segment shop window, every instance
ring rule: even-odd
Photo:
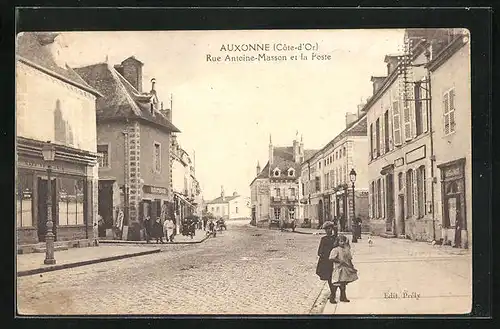
[[[279,220],[280,218],[281,213],[281,209],[279,208],[274,208],[274,215],[276,220]]]
[[[59,181],[58,206],[59,210],[59,226],[74,225],[84,225],[84,202],[85,198],[84,183],[84,179],[60,178]]]
[[[16,214],[16,219],[17,227],[33,227],[33,216],[32,201],[33,195],[32,191],[33,187],[33,175],[31,174],[20,173],[18,177],[16,204],[17,211]]]

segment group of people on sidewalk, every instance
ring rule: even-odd
[[[337,289],[340,289],[340,302],[350,302],[346,295],[346,288],[347,284],[358,279],[357,271],[352,262],[352,256],[349,241],[346,236],[338,233],[338,227],[331,221],[326,221],[322,226],[326,233],[321,239],[318,251],[319,258],[316,270],[316,274],[319,276],[320,280],[327,281],[330,289],[331,294],[329,300],[332,304],[336,304],[336,295]],[[353,232],[353,242],[358,233]]]
[[[150,217],[151,216],[147,216],[144,220],[144,228],[146,240],[147,244],[152,239],[156,239],[156,243],[163,243],[163,237],[165,237],[166,242],[173,242],[176,234],[176,226],[175,222],[170,218],[166,218],[161,224],[161,218],[157,217],[156,221],[153,222]]]

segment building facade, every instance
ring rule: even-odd
[[[171,188],[171,163],[170,156],[171,134],[180,131],[171,123],[171,109],[163,109],[163,103],[159,99],[155,87],[156,79],[151,79],[151,88],[149,92],[142,92],[142,71],[143,63],[133,57],[129,57],[120,64],[112,66],[107,63],[101,63],[74,69],[88,84],[105,96],[97,100],[97,150],[101,157],[99,169],[99,213],[103,218],[109,235],[112,231],[119,232],[113,235],[118,238],[137,240],[141,238],[142,221],[147,216],[153,219],[170,215],[173,208],[173,194]]]
[[[346,128],[320,150],[316,152],[302,163],[300,180],[301,186],[301,193],[300,198],[303,209],[300,213],[302,222],[310,222],[312,227],[321,227],[324,221],[331,220],[335,217],[339,219],[339,229],[345,231],[350,230],[354,216],[359,217],[366,228],[368,224],[368,198],[367,173],[366,169],[367,165],[366,155],[368,144],[366,122],[366,115],[362,113],[346,113]],[[354,192],[349,173],[353,168],[357,174],[354,184]]]
[[[436,217],[440,219],[441,235],[436,238],[442,238],[444,243],[467,248],[471,246],[472,236],[472,167],[471,120],[470,47],[468,31],[459,31],[450,35],[450,39],[446,47],[435,56],[428,67],[430,71],[432,96],[432,129],[434,133],[435,169],[437,179],[435,193],[435,209]]]
[[[200,185],[195,175],[195,166],[190,156],[180,145],[175,135],[173,135],[170,153],[172,165],[171,181],[174,198],[174,213],[180,221],[188,216],[195,215],[201,216],[202,198]],[[176,228],[179,229],[179,224]]]
[[[385,56],[388,69],[387,77],[371,78],[374,85],[374,93],[364,108],[367,113],[370,140],[369,165],[370,222],[373,233],[388,236],[395,236],[424,241],[438,240],[442,235],[442,221],[436,208],[437,178],[435,164],[439,150],[435,146],[439,133],[436,128],[431,129],[438,119],[440,123],[445,116],[431,118],[431,100],[436,89],[431,82],[432,73],[427,68],[429,63],[435,62],[439,55],[456,36],[456,31],[449,29],[406,29],[404,43],[404,53],[399,56]],[[452,157],[449,155],[440,162],[446,166],[446,159]]]
[[[299,202],[299,181],[301,165],[305,158],[310,155],[313,151],[304,149],[303,141],[294,140],[292,146],[282,147],[273,146],[271,138],[270,137],[269,149],[269,159],[263,170],[259,172],[250,185],[251,191],[251,213],[252,223],[258,226],[268,226],[271,219],[281,222],[295,220],[297,220],[300,209]],[[258,164],[257,171],[261,168]]]
[[[96,117],[95,113],[96,99],[101,95],[83,80],[59,58],[62,36],[54,33],[24,33],[17,36],[16,62],[16,206],[17,246],[35,245],[45,241],[47,218],[48,187],[50,183],[52,189],[52,212],[53,232],[57,244],[66,241],[72,245],[90,245],[94,238],[93,225],[96,221],[97,185],[98,178],[96,144]],[[50,164],[52,173],[49,184],[47,171],[49,163],[45,162],[42,155],[42,148],[49,140],[55,147],[55,160]],[[30,250],[21,248],[23,253]]]
[[[217,198],[207,202],[206,205],[206,211],[210,213],[217,218],[222,218],[228,220],[246,219],[250,218],[250,198],[242,196],[235,192],[231,196],[226,196],[222,187],[221,189],[221,195]]]

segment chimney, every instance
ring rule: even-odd
[[[384,62],[387,63],[387,76],[390,76],[391,74],[396,68],[398,66],[399,60],[397,55],[386,55],[385,58]]]
[[[303,162],[304,160],[304,150],[303,137],[301,134],[301,139],[300,141],[299,148],[300,162]]]
[[[356,113],[348,112],[347,112],[345,116],[346,116],[346,128],[348,128],[356,121],[358,117]]]
[[[221,193],[222,201],[225,201],[225,195],[223,186],[221,186]]]
[[[270,134],[269,145],[269,164],[272,164],[273,163],[273,159],[274,155],[272,141],[271,136]]]
[[[156,94],[155,86],[156,82],[156,80],[157,79],[153,78],[151,80],[151,89],[150,93],[152,94]]]
[[[133,56],[132,56],[122,61],[121,65],[115,66],[117,70],[137,91],[142,92],[142,71],[143,63],[138,60]]]
[[[373,84],[373,94],[374,96],[377,92],[382,86],[386,78],[387,77],[379,77],[373,76],[371,77],[371,81]],[[358,106],[358,112],[359,110],[359,104]]]
[[[259,175],[261,171],[261,168],[259,162],[257,164],[256,171],[256,175]]]

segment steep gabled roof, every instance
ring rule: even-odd
[[[17,39],[17,44],[16,53],[19,57],[20,60],[30,65],[35,65],[40,67],[72,84],[97,96],[102,96],[84,80],[72,69],[68,66],[62,67],[57,64],[52,54],[46,45],[52,43],[58,35],[55,33],[29,32],[23,32],[18,34]]]
[[[97,101],[97,120],[116,119],[140,119],[161,127],[170,132],[181,132],[163,114],[156,110],[153,111],[154,115],[151,112],[150,99],[156,95],[149,93],[140,93],[114,68],[107,63],[100,63],[74,69],[82,78],[101,93],[105,96]]]

